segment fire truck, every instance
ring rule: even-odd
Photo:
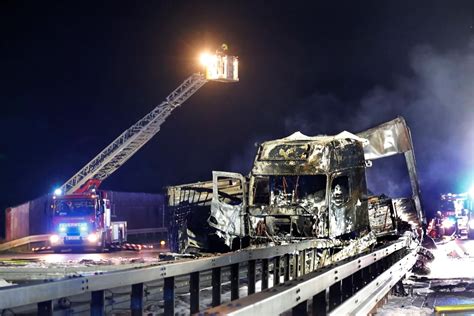
[[[238,57],[226,55],[222,49],[214,54],[204,53],[199,57],[203,68],[202,73],[196,73],[190,76],[161,103],[150,112],[124,132],[65,183],[54,192],[50,206],[52,213],[52,224],[53,230],[50,237],[50,244],[55,253],[67,248],[91,248],[101,251],[108,248],[112,245],[126,241],[127,235],[127,227],[126,222],[111,222],[110,202],[105,192],[98,191],[99,185],[129,159],[155,135],[170,114],[209,81],[230,82],[238,82]]]
[[[437,237],[450,236],[462,238],[462,237],[466,237],[470,239],[474,239],[474,218],[472,194],[467,192],[458,194],[449,193],[440,195],[439,205],[437,213],[434,219],[430,222],[429,233],[432,237]]]

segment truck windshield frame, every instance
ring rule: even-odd
[[[298,204],[304,200],[310,199],[319,202],[326,200],[326,194],[328,177],[324,174],[316,174],[314,175],[288,175],[282,176],[278,175],[262,176],[257,176],[254,185],[254,205],[268,205],[281,206],[286,205],[288,206]]]
[[[68,217],[77,216],[88,216],[95,215],[96,208],[96,204],[95,200],[91,199],[61,199],[55,201],[54,208],[54,212],[55,216],[64,216]]]

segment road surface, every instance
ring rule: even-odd
[[[165,248],[152,249],[137,251],[127,251],[96,253],[90,252],[81,253],[73,252],[54,253],[52,252],[36,253],[14,253],[0,254],[0,279],[15,283],[23,283],[29,280],[38,280],[62,278],[68,276],[89,274],[145,266],[162,262],[159,258],[159,254],[169,250]]]
[[[378,309],[376,315],[433,315],[435,306],[457,305],[464,304],[474,304],[474,240],[461,239],[445,240],[437,244],[437,249],[432,250],[435,258],[428,266],[431,272],[426,275],[411,275],[404,283],[407,296],[396,296],[390,295],[387,303],[382,308]],[[469,312],[471,316],[474,312]]]

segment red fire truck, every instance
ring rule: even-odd
[[[460,238],[467,237],[470,239],[474,239],[474,219],[472,194],[466,193],[456,194],[449,193],[440,195],[439,207],[435,218],[430,222],[429,233],[433,238],[440,238],[444,236],[451,236]]]

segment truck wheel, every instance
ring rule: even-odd
[[[468,233],[468,238],[469,240],[473,240],[474,238],[474,230],[469,230]]]

